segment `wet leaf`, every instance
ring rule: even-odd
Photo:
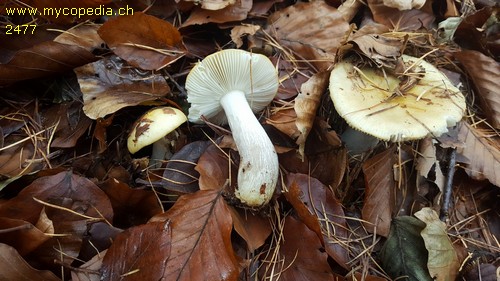
[[[300,56],[301,60],[310,60],[320,71],[324,70],[333,63],[336,51],[345,41],[350,29],[349,24],[344,20],[343,15],[334,8],[321,1],[314,1],[309,3],[298,3],[273,13],[268,19],[268,25],[266,32],[276,37],[280,44],[291,49]]]
[[[408,281],[433,281],[427,270],[427,266],[428,254],[423,240],[419,233],[425,228],[425,223],[413,217],[406,216],[402,216],[394,219],[392,223],[390,233],[380,253],[383,268],[391,277],[395,279],[406,276]]]
[[[479,103],[484,114],[490,123],[492,125],[496,128],[500,128],[500,92],[497,90],[500,89],[500,79],[498,79],[498,73],[500,73],[500,63],[491,58],[484,55],[476,51],[468,50],[454,53],[454,57],[462,64],[465,70],[472,80],[476,89],[476,97],[478,97]]]
[[[114,52],[117,55],[128,62],[132,66],[146,70],[158,70],[174,62],[185,54],[186,50],[182,42],[182,38],[179,32],[173,25],[168,22],[141,12],[137,12],[132,15],[117,17],[109,20],[101,26],[98,32],[100,36]]]
[[[101,280],[118,280],[127,275],[127,280],[161,280],[165,272],[167,265],[166,261],[171,256],[172,242],[172,227],[170,221],[166,221],[150,222],[146,224],[129,228],[117,236],[110,248],[107,251],[102,262],[101,273]]]
[[[445,223],[440,220],[436,212],[429,208],[424,208],[414,214],[419,219],[424,222],[426,226],[421,233],[424,243],[429,255],[427,265],[430,274],[435,281],[452,281],[456,279],[460,267],[460,263],[455,250],[447,234]]]
[[[202,190],[195,193],[181,196],[172,208],[165,213],[153,217],[150,222],[159,222],[169,220],[172,231],[172,243],[170,256],[166,259],[162,277],[166,280],[189,280],[194,281],[201,280],[237,280],[239,272],[238,261],[232,249],[231,240],[232,221],[230,213],[220,191],[212,190]]]
[[[465,143],[464,147],[457,149],[457,152],[468,158],[469,162],[466,171],[471,177],[478,180],[487,179],[496,186],[500,186],[500,158],[499,137],[492,135],[488,131],[487,129],[480,127],[475,127],[465,122],[461,122],[459,125],[459,139]]]
[[[380,153],[365,161],[362,166],[365,179],[366,190],[364,203],[362,209],[362,216],[363,220],[369,222],[364,224],[367,230],[372,233],[376,230],[377,234],[387,237],[389,233],[395,201],[394,196],[396,187],[396,183],[394,177],[393,167],[396,163],[394,146]]]
[[[320,237],[327,253],[339,264],[346,269],[350,267],[346,264],[349,260],[347,251],[343,246],[348,236],[346,228],[346,224],[344,212],[341,205],[337,200],[329,189],[319,181],[304,174],[288,174],[286,178],[286,184],[288,191],[284,195],[297,212],[301,220]]]
[[[157,74],[145,73],[130,67],[117,57],[111,56],[93,63],[75,69],[83,96],[84,104],[83,110],[88,117],[92,119],[102,118],[109,114],[113,113],[124,107],[137,105],[143,102],[155,100],[169,93],[170,89],[163,77]]]
[[[2,270],[0,270],[0,279],[3,280],[33,281],[61,281],[52,272],[45,270],[37,270],[32,267],[19,255],[15,249],[5,244],[0,243],[0,263],[2,266]]]

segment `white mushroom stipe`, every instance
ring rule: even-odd
[[[240,155],[240,162],[238,174],[238,188],[235,192],[235,196],[244,203],[250,206],[259,206],[267,203],[272,196],[277,182],[278,169],[279,165],[277,156],[274,147],[263,128],[255,117],[242,91],[231,91],[221,98],[221,104],[223,107],[237,147]]]
[[[279,172],[279,166],[277,154],[265,131],[256,118],[254,113],[262,110],[273,100],[278,88],[278,77],[276,69],[269,59],[263,55],[250,53],[242,50],[228,49],[210,55],[196,65],[189,74],[186,81],[186,89],[188,93],[188,101],[191,105],[188,118],[191,122],[202,123],[201,115],[214,123],[221,124],[229,123],[237,147],[240,155],[240,164],[238,172],[238,185],[235,195],[241,202],[251,207],[260,207],[268,203],[272,197],[277,183]]]

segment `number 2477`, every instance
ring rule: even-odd
[[[37,25],[30,24],[32,25],[25,24],[21,24],[23,25],[16,25],[18,26],[10,25],[6,25],[6,34],[16,34],[14,33],[21,34],[27,34],[31,29],[31,34],[35,34],[34,33],[36,26]]]

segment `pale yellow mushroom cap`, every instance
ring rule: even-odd
[[[144,147],[154,143],[177,128],[182,124],[187,121],[186,115],[178,109],[171,107],[158,107],[148,111],[136,121],[130,134],[127,141],[127,146],[130,153],[135,153]]]
[[[396,77],[386,72],[386,77],[380,68],[363,67],[357,70],[351,62],[339,62],[332,71],[330,78],[330,94],[336,110],[346,121],[353,128],[386,141],[399,141],[419,139],[423,138],[429,134],[436,137],[448,131],[448,127],[452,126],[462,119],[466,106],[465,99],[461,92],[438,70],[431,64],[417,58],[403,55],[402,59],[407,64],[415,63],[425,70],[423,77],[412,87],[401,96],[394,93],[401,81]]]

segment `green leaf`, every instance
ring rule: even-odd
[[[403,216],[393,219],[389,235],[387,240],[381,250],[381,257],[382,267],[393,279],[415,281],[431,281],[433,280],[429,274],[427,268],[428,253],[420,233],[426,226],[423,222],[413,217],[407,216]]]

